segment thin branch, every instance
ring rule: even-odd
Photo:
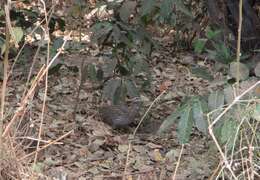
[[[48,88],[48,70],[46,71],[45,80],[45,85],[43,101],[41,115],[40,125],[38,135],[38,139],[41,140],[41,136],[43,131],[43,123],[45,111],[46,103]],[[45,14],[45,28],[44,39],[47,39],[47,59],[46,63],[48,66],[48,64],[50,60],[50,37],[49,32],[48,16],[45,3],[43,0],[41,0]],[[34,164],[36,164],[38,155],[38,150],[40,145],[40,141],[37,141],[35,157],[34,158]],[[51,16],[49,17],[50,19],[51,17]]]
[[[179,155],[177,163],[175,169],[174,173],[172,177],[172,180],[175,180],[176,178],[177,171],[179,167],[182,154],[183,154],[184,146],[184,144],[182,144],[181,150]]]
[[[5,9],[6,25],[5,29],[6,37],[5,44],[6,50],[5,48],[4,63],[3,61],[4,67],[4,73],[2,89],[1,98],[0,120],[0,137],[1,135],[0,142],[0,161],[3,157],[3,140],[2,136],[3,132],[4,111],[5,105],[5,98],[7,85],[8,75],[8,64],[9,56],[10,40],[11,36],[10,35],[10,30],[8,24],[10,24],[9,9],[9,4],[8,2],[6,6],[5,4]]]

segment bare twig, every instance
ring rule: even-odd
[[[19,106],[14,116],[8,124],[6,128],[5,129],[4,134],[3,132],[2,137],[5,137],[9,131],[12,125],[15,121],[20,115],[25,108],[29,101],[29,100],[33,93],[37,85],[42,79],[50,67],[54,62],[57,58],[62,52],[64,48],[64,47],[68,40],[71,34],[71,32],[66,36],[64,37],[64,41],[61,47],[61,48],[58,49],[58,51],[47,66],[47,68],[44,64],[42,67],[35,79],[32,83],[32,84],[29,90],[28,91],[27,95],[23,98],[20,104],[20,108]]]
[[[133,136],[135,136],[137,132],[137,131],[144,120],[150,111],[153,106],[157,101],[161,99],[161,98],[165,93],[167,91],[162,91],[164,92],[160,92],[162,93],[158,95],[160,96],[157,96],[148,108],[144,115],[142,117],[138,124],[133,133]]]
[[[10,20],[9,11],[9,4],[8,2],[6,6],[5,4],[5,10],[6,24],[5,31],[6,35],[5,46],[6,46],[4,58],[4,73],[2,89],[1,98],[1,102],[0,119],[1,117],[0,124],[0,136],[1,134],[0,143],[0,161],[3,157],[3,140],[2,136],[3,132],[4,111],[5,105],[5,97],[7,85],[8,67],[9,52],[10,44],[10,30],[8,24],[11,24]]]
[[[48,70],[46,71],[45,80],[45,85],[43,101],[41,114],[41,118],[38,135],[38,139],[41,140],[41,137],[43,129],[43,123],[45,111],[46,103],[47,94],[48,90]],[[45,28],[44,39],[47,39],[47,52],[46,63],[48,66],[48,64],[50,60],[50,40],[48,24],[48,17],[45,2],[42,0],[41,1],[45,14]],[[40,141],[37,141],[36,151],[34,159],[34,165],[37,161],[39,145],[40,147]],[[49,18],[51,18],[50,16]]]
[[[184,144],[182,144],[181,150],[179,155],[177,163],[175,169],[174,173],[172,177],[172,180],[175,180],[176,178],[177,171],[179,167],[182,154],[183,154],[184,146]]]
[[[45,145],[40,148],[39,148],[35,151],[26,155],[18,160],[20,161],[27,158],[28,157],[29,157],[35,154],[36,153],[40,152],[40,151],[45,149],[51,145],[55,144],[59,141],[63,139],[69,135],[74,131],[72,130],[68,132],[57,139]]]
[[[243,4],[243,0],[240,0],[239,3],[239,21],[238,28],[237,43],[237,47],[236,56],[237,66],[236,71],[237,69],[236,73],[237,79],[236,78],[237,84],[237,93],[239,88],[240,74],[240,58],[241,54],[240,50],[241,46],[241,34],[242,24],[243,16],[242,18],[243,13],[242,15]]]

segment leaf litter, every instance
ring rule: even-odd
[[[102,179],[113,178],[119,178],[123,175],[130,141],[127,137],[134,131],[132,126],[126,132],[114,130],[106,124],[101,121],[97,110],[102,103],[101,90],[94,87],[93,83],[88,80],[84,82],[82,90],[79,97],[78,107],[76,111],[76,123],[72,116],[75,103],[75,97],[79,83],[79,72],[72,71],[68,68],[71,60],[73,59],[75,66],[79,69],[79,65],[75,61],[75,57],[86,59],[87,63],[98,63],[95,58],[77,54],[78,55],[63,55],[63,61],[67,63],[60,68],[59,73],[50,75],[48,88],[48,95],[44,123],[44,128],[43,139],[47,141],[56,139],[74,128],[74,132],[60,142],[49,147],[41,152],[39,156],[39,161],[43,163],[40,168],[43,173],[52,177],[65,176],[69,179],[94,179],[98,177]],[[175,57],[170,49],[166,49],[153,53],[150,63],[152,67],[152,86],[148,93],[140,95],[145,101],[139,117],[142,115],[153,99],[163,91],[167,90],[166,95],[152,108],[150,112],[133,141],[128,163],[127,174],[134,179],[138,177],[145,179],[149,177],[158,177],[163,173],[166,180],[172,175],[180,149],[177,139],[176,130],[176,126],[171,127],[172,131],[163,137],[159,137],[155,134],[159,126],[166,117],[174,111],[182,99],[188,95],[202,95],[206,93],[208,85],[207,81],[192,75],[188,67],[192,63],[190,55],[181,54]],[[189,145],[186,146],[180,168],[178,172],[184,179],[209,177],[212,165],[205,161],[209,155],[208,148],[200,136],[196,134],[192,134],[192,139]],[[30,112],[35,112],[26,114],[35,126],[32,134],[28,135],[37,137],[39,119],[41,112],[41,107],[44,87],[41,85],[38,92],[37,92],[30,108]],[[16,78],[13,83],[18,86],[23,79]],[[9,95],[11,100],[17,102],[17,97]],[[31,150],[35,148],[35,145],[30,145]],[[185,63],[181,63],[182,59],[186,59]],[[80,122],[80,129],[78,128],[77,122]],[[198,149],[201,153],[197,153]],[[210,156],[214,156],[213,152]]]

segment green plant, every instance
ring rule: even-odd
[[[234,55],[226,44],[222,41],[221,42],[222,31],[220,30],[213,30],[209,27],[210,28],[207,28],[205,36],[207,37],[205,38],[199,38],[194,41],[193,46],[195,52],[199,54],[204,53],[202,52],[207,52],[208,55],[210,59],[212,59],[218,62],[220,62],[224,64],[228,64],[233,61],[234,57]]]
[[[101,80],[105,81],[103,92],[103,96],[115,103],[117,103],[122,100],[127,96],[138,96],[138,91],[136,84],[138,84],[143,88],[149,87],[150,81],[150,77],[149,66],[147,60],[149,57],[153,48],[158,46],[146,30],[146,25],[151,24],[166,23],[175,25],[176,15],[174,9],[190,16],[192,14],[187,10],[182,1],[163,0],[161,3],[155,0],[147,1],[143,0],[139,4],[134,1],[125,1],[121,4],[113,0],[111,3],[99,4],[98,7],[106,7],[107,10],[113,10],[113,15],[107,19],[96,22],[92,27],[92,42],[95,42],[102,48],[106,46],[112,48],[112,53],[107,56],[103,56],[105,60],[103,67],[100,68],[95,65],[89,65],[89,76],[93,81]]]
[[[168,131],[177,120],[178,122],[177,128],[178,138],[181,144],[183,144],[189,142],[190,136],[192,132],[192,129],[194,126],[199,130],[205,134],[207,134],[207,130],[208,124],[205,116],[205,112],[207,112],[207,104],[205,100],[201,97],[193,97],[189,98],[186,98],[181,105],[177,108],[175,112],[174,112],[164,120],[158,131],[159,134],[163,134],[161,133]]]
[[[225,107],[225,101],[230,103],[230,95],[222,90],[217,90],[210,93],[207,100],[201,97],[192,97],[188,98],[170,115],[166,118],[160,127],[158,131],[159,134],[169,131],[172,126],[177,122],[177,133],[180,144],[188,143],[192,132],[192,128],[195,127],[201,132],[206,135],[208,135],[208,122],[210,123],[216,119],[222,112]],[[214,126],[213,129],[214,134],[218,142],[229,154],[234,150],[239,148],[238,144],[242,142],[247,144],[246,139],[252,139],[252,143],[256,146],[260,139],[259,133],[257,133],[256,129],[259,128],[259,123],[260,105],[256,100],[254,103],[242,103],[238,105],[240,106],[235,106],[224,114],[217,122]]]

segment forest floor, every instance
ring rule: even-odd
[[[59,138],[69,132],[69,134],[56,143],[39,152],[38,157],[37,170],[48,177],[75,179],[121,179],[123,174],[127,175],[127,179],[171,179],[174,173],[179,158],[180,163],[176,173],[176,180],[185,180],[208,179],[217,168],[219,161],[214,144],[194,128],[190,142],[182,147],[178,141],[175,125],[166,135],[157,136],[156,131],[165,118],[173,112],[184,97],[194,95],[203,95],[209,91],[209,83],[201,78],[197,78],[190,73],[189,67],[195,64],[200,64],[210,69],[210,65],[206,60],[200,59],[188,52],[174,53],[170,45],[164,45],[168,43],[162,42],[162,48],[154,51],[149,62],[152,76],[151,88],[149,93],[141,93],[142,106],[139,117],[135,120],[139,121],[153,101],[163,90],[166,85],[168,90],[152,107],[134,138],[132,135],[135,127],[130,127],[125,131],[114,130],[100,120],[98,109],[102,103],[101,90],[97,85],[87,80],[84,84],[79,96],[76,120],[81,123],[79,128],[73,116],[79,82],[79,69],[82,58],[87,63],[98,62],[101,58],[81,53],[75,53],[65,54],[60,57],[67,65],[60,68],[58,72],[48,74],[48,93],[42,131],[42,145]],[[44,83],[42,82],[37,89],[33,99],[27,108],[27,112],[17,127],[16,137],[25,152],[29,153],[35,150],[36,141],[31,141],[32,137],[37,139],[41,117],[44,92]],[[33,54],[36,49],[30,49],[21,56],[24,62],[16,65],[11,82],[8,86],[7,106],[13,111],[17,105],[24,89],[29,71]],[[40,59],[36,60],[35,69],[41,66],[44,60]],[[34,159],[33,155],[26,160]],[[132,146],[129,152],[129,142]]]
[[[82,44],[78,42],[81,37],[67,42],[75,45],[72,49],[68,49],[58,57],[48,73],[47,98],[45,99],[46,84],[44,79],[38,83],[33,96],[26,105],[26,108],[21,111],[21,102],[40,69],[46,64],[47,49],[41,46],[39,53],[34,45],[39,46],[40,41],[36,40],[30,45],[26,45],[15,64],[11,69],[12,74],[8,78],[5,105],[4,131],[10,119],[16,119],[3,145],[4,151],[4,161],[0,161],[0,180],[6,174],[9,179],[16,177],[29,177],[23,179],[93,180],[112,180],[116,179],[135,180],[166,180],[170,179],[181,180],[214,180],[217,174],[225,168],[215,144],[210,137],[203,134],[197,129],[193,128],[189,143],[183,145],[178,141],[177,123],[170,127],[168,132],[158,135],[157,131],[166,118],[174,112],[177,108],[187,97],[198,96],[206,97],[211,92],[223,88],[228,78],[215,68],[213,62],[205,57],[197,55],[191,50],[178,50],[173,35],[158,35],[163,31],[169,31],[161,27],[147,27],[159,47],[153,50],[148,61],[151,77],[150,88],[145,90],[140,88],[141,108],[136,120],[136,124],[144,118],[135,135],[136,125],[130,126],[126,129],[120,130],[113,129],[101,120],[99,109],[104,103],[102,92],[105,83],[92,82],[89,78],[82,84],[82,88],[79,93],[82,62],[86,65],[103,63],[105,59],[104,54],[111,54],[111,49],[98,49],[87,40],[83,38]],[[244,115],[242,122],[247,118],[248,128],[240,138],[247,142],[243,145],[238,137],[239,150],[235,152],[239,155],[238,163],[242,169],[241,177],[249,176],[251,170],[257,171],[259,167],[259,136],[256,132],[259,125],[259,118],[253,126],[248,122],[254,118]],[[83,23],[72,18],[72,22],[68,21],[68,30],[81,25],[80,30],[88,32],[74,32],[80,34],[90,35],[88,27],[91,21],[84,19]],[[199,67],[206,69],[207,73],[194,75],[194,67]],[[232,99],[236,94],[231,87],[228,96]],[[252,68],[259,64],[259,55],[250,67]],[[246,79],[246,86],[238,95],[253,84]],[[59,32],[64,35],[62,31],[58,30],[53,34],[58,39]],[[229,136],[228,131],[235,127],[230,127],[222,134]],[[233,155],[227,157],[235,164]],[[10,52],[10,66],[14,58]],[[260,96],[260,87],[257,91],[258,99]],[[223,96],[223,103],[216,108],[225,106]],[[253,77],[253,81],[258,81],[259,77]],[[243,156],[244,149],[248,155]],[[218,67],[221,72],[225,68]],[[18,164],[23,167],[18,170]],[[95,15],[92,23],[96,22]],[[226,153],[226,146],[222,148]],[[258,162],[252,164],[253,159]],[[38,141],[41,148],[37,147]],[[223,49],[224,55],[227,49]],[[233,138],[227,137],[228,141]],[[248,106],[252,103],[250,99]],[[254,140],[256,146],[252,145]],[[248,158],[251,162],[247,164]],[[18,171],[21,176],[16,175]],[[41,131],[41,138],[38,137]],[[29,3],[26,7],[34,3]],[[236,135],[240,136],[238,131]]]

